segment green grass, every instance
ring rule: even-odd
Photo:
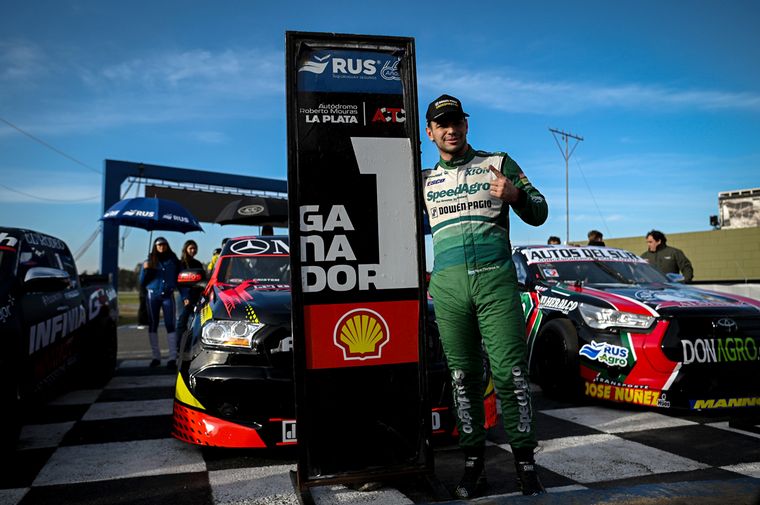
[[[121,291],[118,293],[119,311],[119,325],[133,324],[137,324],[138,320],[137,316],[139,307],[139,293],[136,291]]]

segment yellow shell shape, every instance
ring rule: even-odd
[[[383,327],[375,317],[367,314],[358,314],[345,321],[341,328],[339,337],[340,341],[347,345],[351,354],[365,354],[375,352],[378,344],[385,338]]]

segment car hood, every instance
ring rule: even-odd
[[[291,293],[289,285],[273,284],[259,284],[251,281],[247,281],[235,286],[220,284],[213,286],[209,304],[214,319],[221,320],[229,319],[240,320],[256,318],[263,323],[273,325],[290,323],[291,311]]]
[[[589,284],[587,287],[610,294],[617,295],[645,304],[655,310],[664,313],[697,308],[707,309],[711,308],[753,312],[760,312],[760,301],[732,294],[705,290],[691,286],[673,283],[652,283],[654,284],[622,285]]]

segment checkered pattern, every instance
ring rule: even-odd
[[[165,369],[149,369],[146,361],[123,361],[112,381],[102,390],[77,390],[66,393],[32,413],[22,431],[18,450],[0,477],[0,504],[118,503],[183,504],[298,504],[289,475],[295,467],[296,451],[226,450],[195,447],[170,438],[174,375]],[[591,405],[571,406],[545,400],[538,390],[534,392],[540,450],[536,458],[542,480],[554,503],[561,503],[562,497],[578,499],[578,493],[593,491],[597,497],[612,489],[635,488],[640,495],[648,493],[646,485],[677,486],[696,481],[717,481],[710,489],[726,489],[727,495],[743,497],[751,504],[760,494],[760,428],[757,417],[738,422],[707,414],[666,413]],[[418,482],[395,482],[376,491],[362,493],[339,486],[316,487],[311,491],[316,503],[347,503],[394,504],[430,502],[433,496]],[[511,453],[502,431],[493,430],[487,451],[488,493],[496,503],[502,497],[513,503],[532,498],[518,496]],[[463,470],[463,455],[454,445],[436,448],[435,468],[438,479],[451,493]]]

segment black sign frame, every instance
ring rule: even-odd
[[[339,483],[365,482],[419,474],[433,480],[433,458],[430,440],[431,418],[426,375],[427,366],[425,326],[427,304],[426,300],[424,236],[420,197],[421,180],[420,139],[417,99],[414,38],[325,33],[286,32],[287,111],[288,129],[288,188],[292,277],[292,326],[294,342],[294,364],[299,453],[298,470],[293,477],[302,501],[311,486]],[[413,454],[405,453],[397,456],[379,455],[376,462],[362,451],[377,450],[377,445],[360,437],[339,441],[341,433],[330,433],[322,419],[326,417],[342,418],[352,414],[352,404],[337,412],[319,409],[308,399],[315,394],[314,371],[308,363],[305,321],[305,313],[312,304],[320,305],[318,296],[304,290],[304,277],[301,268],[304,262],[301,249],[302,195],[315,184],[313,179],[304,176],[300,164],[306,166],[303,130],[299,132],[299,123],[312,109],[300,106],[310,92],[299,91],[299,69],[304,66],[303,51],[330,51],[308,63],[316,65],[334,58],[331,54],[376,52],[399,56],[397,70],[402,89],[403,106],[392,108],[377,107],[375,118],[382,113],[388,123],[403,121],[404,136],[409,142],[412,167],[413,193],[413,215],[404,217],[413,221],[416,258],[415,287],[411,289],[376,289],[372,296],[381,303],[392,303],[395,298],[407,296],[412,292],[418,316],[416,324],[416,365],[411,376],[407,366],[398,375],[415,383],[391,384],[394,388],[405,387],[414,391],[416,399],[414,405],[387,404],[387,408],[412,412],[404,428],[414,430]],[[348,62],[348,72],[371,71],[378,72],[381,61],[362,63],[358,58]],[[338,390],[351,380],[351,372],[356,370],[357,380],[362,380],[360,371],[374,367],[362,366],[352,368],[335,382],[321,382]],[[358,467],[350,462],[333,461],[348,454],[348,444],[361,461]],[[351,302],[353,297],[350,293],[344,296],[334,293],[329,301],[338,305]],[[325,448],[324,439],[335,439],[336,449],[332,455]],[[323,114],[324,121],[351,120],[337,115]],[[383,369],[392,376],[397,373],[392,364]],[[329,216],[319,215],[319,221],[330,220]],[[372,103],[374,97],[371,93],[365,97]],[[335,103],[332,112],[341,112]],[[313,121],[319,121],[319,115],[314,113]],[[311,146],[312,151],[323,148]],[[387,61],[381,70],[386,71]],[[378,82],[379,87],[388,83]],[[331,96],[329,92],[321,98]]]

